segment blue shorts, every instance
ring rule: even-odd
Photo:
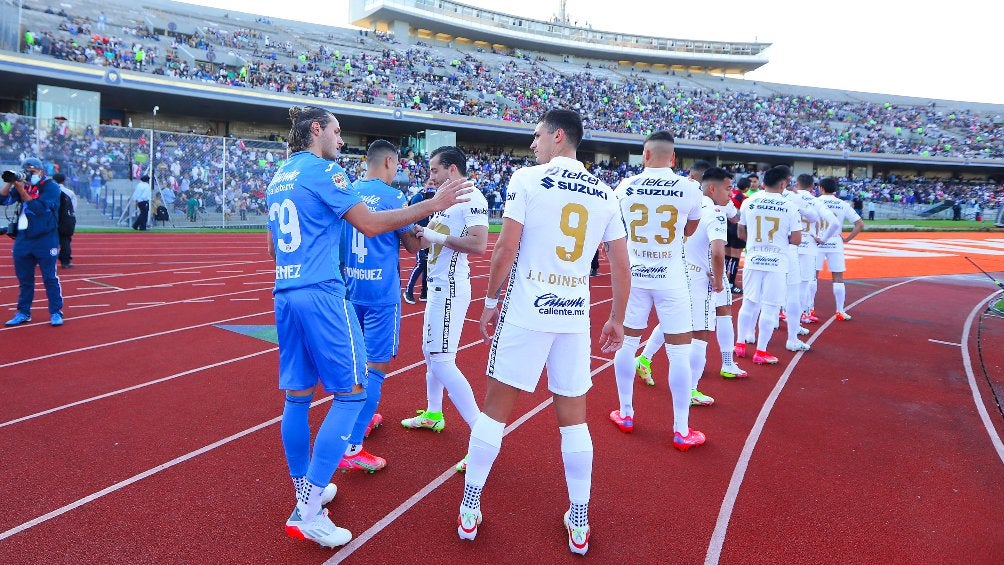
[[[398,350],[401,318],[399,304],[372,306],[354,304],[356,313],[361,323],[367,357],[368,361],[376,363],[388,362],[397,355]]]
[[[304,390],[316,386],[318,379],[328,393],[350,393],[354,386],[364,384],[366,372],[366,353],[361,329],[354,310],[344,297],[330,291],[322,284],[276,293],[274,299],[279,349],[279,388],[283,390]]]

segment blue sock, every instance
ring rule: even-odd
[[[349,443],[355,445],[363,444],[365,431],[374,414],[376,413],[382,392],[382,385],[386,375],[382,372],[372,368],[367,368],[368,380],[365,388],[366,394],[366,401],[362,408],[356,421],[349,439]]]
[[[329,483],[335,471],[345,452],[351,430],[366,400],[366,391],[358,393],[334,396],[330,409],[319,429],[315,441],[307,472],[307,479],[312,485],[322,488]]]
[[[308,417],[312,396],[293,396],[287,392],[281,423],[281,434],[286,457],[291,477],[297,478],[306,475],[310,458],[310,431]]]

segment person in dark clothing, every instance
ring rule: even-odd
[[[58,257],[61,268],[73,268],[72,259],[71,241],[74,233],[76,224],[75,211],[77,204],[76,194],[65,186],[65,176],[61,173],[55,173],[52,178],[59,186],[61,191],[60,204],[58,214],[57,228],[59,236],[59,253]]]
[[[404,300],[410,304],[416,304],[416,299],[414,293],[415,287],[420,277],[421,279],[421,289],[419,299],[424,302],[427,298],[427,270],[428,248],[423,248],[418,251],[416,259],[416,264],[410,276],[404,295]],[[414,205],[428,199],[432,198],[435,194],[435,187],[426,186],[421,191],[414,195],[408,205]],[[420,226],[424,227],[428,225],[429,218],[425,218],[415,223]]]
[[[6,322],[5,326],[16,326],[30,321],[35,288],[35,270],[37,266],[41,272],[46,293],[51,326],[61,326],[64,321],[62,311],[63,301],[56,269],[59,241],[57,229],[57,217],[61,193],[58,184],[45,176],[43,165],[40,159],[31,156],[22,162],[23,180],[16,178],[11,170],[3,174],[4,185],[0,189],[0,205],[19,204],[16,238],[13,247],[13,262],[19,285],[17,311],[12,319]]]

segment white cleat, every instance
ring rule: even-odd
[[[297,506],[287,521],[285,527],[287,534],[294,539],[308,540],[313,541],[322,546],[332,548],[347,544],[352,538],[351,532],[332,523],[328,516],[328,512],[325,508],[311,520],[307,521],[301,518],[299,504]]]
[[[797,340],[788,340],[786,343],[786,349],[790,351],[809,351],[810,347],[809,345],[796,339]]]
[[[809,329],[804,327],[800,326],[798,330],[797,335],[801,336],[805,336],[810,334],[811,333]]]
[[[588,552],[589,546],[590,528],[587,524],[585,527],[574,527],[569,520],[570,510],[564,514],[563,520],[568,536],[568,542],[570,551],[575,554],[584,555]]]
[[[478,528],[480,524],[483,520],[483,516],[480,510],[473,510],[466,508],[462,508],[457,518],[458,528],[458,534],[461,540],[474,540],[477,534]]]
[[[331,502],[335,497],[337,493],[337,487],[334,483],[329,483],[323,490],[321,494],[321,502],[322,506],[327,504]]]

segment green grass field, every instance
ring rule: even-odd
[[[892,228],[911,226],[918,231],[924,231],[928,230],[935,231],[951,230],[968,231],[985,231],[999,229],[994,227],[994,223],[990,221],[978,222],[970,220],[955,221],[949,220],[931,220],[921,219],[887,220],[882,219],[878,220],[865,220],[865,230],[878,230],[885,226]]]

